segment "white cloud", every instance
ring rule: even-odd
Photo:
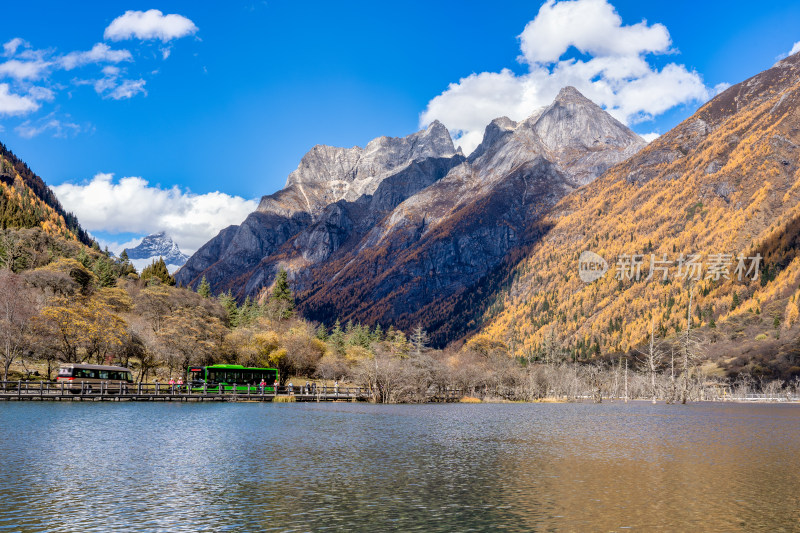
[[[64,119],[60,118],[58,118],[54,112],[35,120],[26,120],[15,128],[18,135],[25,138],[32,138],[49,131],[53,137],[66,138],[74,135],[81,131],[81,126],[68,120],[70,118],[68,114]],[[42,89],[43,93],[49,92],[47,89]],[[41,96],[47,98],[46,93]]]
[[[721,82],[717,84],[716,84],[713,89],[713,95],[715,96],[723,92],[728,89],[732,85],[729,83],[725,82]]]
[[[626,27],[608,0],[572,0],[559,2],[549,0],[541,8],[535,19],[528,23],[520,36],[521,61],[528,65],[528,73],[518,75],[507,69],[497,72],[474,73],[452,84],[440,95],[432,99],[420,117],[420,125],[425,126],[437,118],[448,127],[466,153],[470,153],[480,142],[486,125],[495,118],[505,115],[514,120],[523,120],[539,108],[550,103],[562,87],[572,85],[624,123],[630,124],[650,119],[678,105],[709,99],[711,94],[699,75],[678,64],[669,63],[659,70],[649,64],[645,57],[649,54],[671,54],[671,40],[667,29],[661,24],[648,25],[646,20]],[[586,58],[563,58],[573,46],[583,53]]]
[[[45,101],[50,102],[55,99],[55,93],[50,88],[35,86],[31,86],[28,91],[28,96],[36,101]]]
[[[120,76],[125,73],[120,68],[109,65],[102,69],[104,77],[91,82],[77,82],[82,84],[91,83],[97,93],[106,98],[118,100],[131,98],[139,94],[148,95],[145,88],[146,82],[144,79],[124,79],[120,80]]]
[[[66,138],[77,134],[81,129],[78,124],[63,121],[55,118],[51,114],[35,122],[27,120],[14,129],[21,137],[29,139],[46,132],[51,132],[53,137],[62,138]]]
[[[109,46],[103,43],[96,43],[89,51],[76,51],[68,53],[60,59],[61,66],[66,70],[71,70],[78,67],[93,63],[118,63],[124,61],[133,61],[130,51],[122,49],[118,50],[111,49]]]
[[[198,27],[188,18],[175,14],[164,15],[160,10],[153,9],[146,11],[129,11],[113,20],[105,30],[103,38],[115,41],[136,38],[143,40],[159,39],[163,42],[197,33]]]
[[[0,115],[22,115],[39,109],[40,105],[35,99],[29,96],[22,96],[10,92],[8,83],[0,83]]]
[[[110,233],[135,233],[148,234],[163,230],[170,234],[185,253],[192,253],[225,227],[242,222],[258,205],[257,201],[215,192],[199,195],[175,187],[168,189],[152,186],[141,177],[125,177],[115,181],[112,174],[97,174],[90,182],[82,184],[64,184],[52,187],[65,209],[74,212],[87,230]]]
[[[655,132],[650,132],[652,133],[648,133],[640,135],[645,141],[649,143],[660,137],[660,134]]]
[[[795,43],[794,44],[792,48],[789,53],[789,55],[792,55],[798,52],[800,52],[800,41],[799,41]]]
[[[106,96],[115,100],[128,99],[138,94],[148,95],[144,87],[146,83],[143,79],[136,80],[125,80],[111,91]]]
[[[30,46],[27,42],[20,38],[16,37],[3,44],[3,51],[5,56],[13,56],[21,46],[22,48]]]
[[[0,64],[0,77],[7,76],[19,80],[35,80],[40,79],[51,65],[51,63],[39,60],[33,61],[21,61],[13,59]]]
[[[672,43],[667,28],[660,24],[647,25],[646,20],[631,26],[623,26],[621,18],[606,0],[584,0],[557,2],[550,0],[541,7],[536,18],[528,23],[520,36],[521,50],[525,61],[530,64],[557,62],[567,49],[572,45],[583,53],[595,56],[635,57],[643,53],[656,53],[666,51]]]
[[[125,242],[119,242],[117,241],[104,239],[93,235],[102,249],[107,248],[116,255],[119,256],[123,250],[133,248],[137,246],[141,243],[142,238],[135,238]]]

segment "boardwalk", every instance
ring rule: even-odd
[[[225,390],[221,387],[204,388],[204,390],[189,390],[186,386],[155,383],[136,383],[121,387],[102,384],[70,384],[59,382],[0,381],[0,400],[16,401],[164,401],[267,401],[320,401],[368,401],[370,397],[368,390],[354,387],[326,387],[322,386],[307,390],[303,387],[293,387],[293,391],[286,387],[280,387],[277,394],[269,386],[264,392],[253,386],[248,390]]]
[[[221,387],[206,387],[202,390],[190,390],[184,385],[175,385],[155,383],[134,383],[120,387],[116,385],[35,381],[0,381],[0,401],[172,401],[191,402],[214,401],[240,402],[245,401],[272,402],[297,402],[370,401],[373,397],[369,389],[357,387],[342,387],[320,386],[307,387],[294,386],[291,390],[287,387],[278,387],[277,395],[271,386],[262,391],[257,387],[252,387],[248,390],[225,390]],[[457,401],[461,395],[456,391],[448,391],[435,398],[439,401]]]

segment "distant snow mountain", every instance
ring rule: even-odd
[[[186,263],[188,256],[182,253],[177,244],[164,231],[146,236],[139,245],[133,248],[125,250],[130,261],[136,268],[140,272],[154,261],[163,258],[170,273],[174,272]]]

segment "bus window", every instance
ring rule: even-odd
[[[100,370],[99,373],[99,379],[109,379],[109,372],[104,370]]]
[[[60,368],[58,372],[58,376],[63,377],[72,377],[73,373],[73,368]]]

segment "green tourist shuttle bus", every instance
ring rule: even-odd
[[[232,391],[235,386],[237,392],[252,392],[257,393],[261,392],[260,385],[262,379],[266,384],[264,392],[269,393],[274,392],[274,384],[278,379],[278,370],[274,368],[253,368],[236,365],[217,364],[209,366],[194,366],[188,368],[189,382],[193,391],[202,391],[204,386],[210,391],[219,390],[220,386],[226,391]]]

